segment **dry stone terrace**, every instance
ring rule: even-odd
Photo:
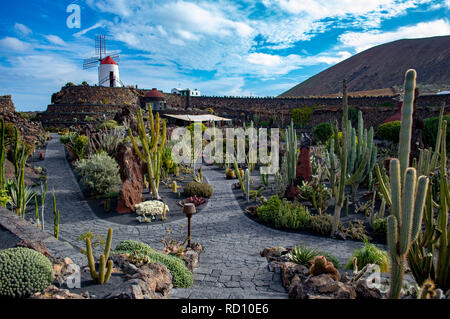
[[[281,284],[280,275],[268,271],[266,259],[259,254],[262,249],[273,246],[290,246],[302,243],[320,250],[332,253],[340,258],[342,263],[348,259],[354,249],[361,247],[362,243],[351,241],[342,241],[296,233],[288,233],[269,228],[253,221],[244,215],[235,199],[231,189],[233,181],[225,179],[223,173],[212,167],[204,167],[204,176],[214,188],[214,194],[205,207],[198,215],[194,215],[192,222],[192,240],[205,246],[205,251],[201,254],[199,267],[194,270],[194,284],[192,288],[171,290],[168,298],[288,298],[287,294]],[[186,220],[180,220],[165,224],[148,224],[137,226],[128,226],[113,223],[97,218],[85,200],[80,188],[65,156],[65,151],[56,134],[52,134],[46,150],[45,159],[41,164],[47,168],[49,191],[54,187],[58,208],[61,212],[60,229],[60,244],[52,245],[52,251],[61,256],[65,255],[77,262],[87,264],[84,256],[79,254],[77,248],[84,247],[83,242],[77,239],[82,234],[89,231],[105,236],[109,227],[114,229],[112,248],[123,240],[131,239],[147,243],[156,249],[162,249],[163,245],[160,241],[168,228],[178,230],[180,224],[186,224]],[[46,230],[51,237],[53,219],[51,199],[46,205]]]

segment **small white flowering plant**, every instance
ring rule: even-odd
[[[169,208],[166,204],[161,201],[155,200],[149,200],[151,201],[146,201],[135,205],[137,215],[139,215],[136,219],[140,222],[150,222],[155,219],[158,215],[164,217],[164,212],[166,215],[168,211],[169,213]]]

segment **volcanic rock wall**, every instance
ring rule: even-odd
[[[0,96],[0,113],[15,112],[15,108],[13,102],[11,98],[11,95],[7,95],[3,96]]]
[[[186,97],[174,94],[165,94],[167,108],[166,113],[177,114],[205,114],[208,108],[212,108],[215,114],[233,119],[236,124],[253,119],[253,115],[258,113],[262,122],[273,118],[275,123],[282,123],[287,124],[290,120],[290,113],[293,108],[308,106],[315,108],[312,118],[308,123],[309,128],[325,121],[341,120],[342,98],[274,98],[205,97]],[[101,121],[114,118],[115,114],[126,106],[143,106],[142,98],[147,90],[131,88],[115,88],[91,86],[73,86],[63,88],[52,96],[52,102],[45,111],[38,116],[44,126],[66,127],[72,125],[82,125],[93,121]],[[379,96],[377,97],[349,97],[348,102],[350,107],[354,107],[362,111],[367,125],[377,126],[386,118],[395,113],[398,103],[389,96]],[[446,105],[450,105],[450,95],[428,95],[418,97],[418,114],[423,117],[438,116],[441,103],[445,101]]]
[[[189,106],[186,102],[186,97],[173,94],[166,94],[167,108],[176,108],[186,110],[185,112],[192,110],[205,113],[208,108],[212,108],[215,113],[221,116],[231,118],[236,122],[253,120],[253,114],[259,113],[261,121],[266,121],[272,118],[275,123],[282,123],[287,124],[290,120],[290,111],[295,108],[308,106],[315,108],[312,118],[308,123],[308,127],[312,127],[322,122],[341,120],[342,98],[255,98],[221,97],[190,97]],[[349,97],[348,100],[349,107],[353,107],[362,111],[366,125],[377,127],[382,121],[396,112],[397,108],[397,101],[393,100],[392,96],[382,96],[378,97]],[[446,104],[446,114],[450,112],[450,95],[425,95],[418,98],[418,107],[417,112],[420,117],[425,118],[439,115],[439,107],[444,101]]]
[[[45,133],[42,128],[41,124],[38,122],[30,122],[25,119],[21,114],[15,111],[14,104],[10,95],[5,96],[0,96],[0,118],[4,118],[5,122],[9,122],[13,124],[17,127],[21,134],[24,140],[29,143],[36,143],[39,141],[45,141]]]

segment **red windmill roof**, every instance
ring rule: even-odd
[[[109,56],[105,57],[105,58],[101,60],[101,64],[112,64],[119,65]]]
[[[165,98],[164,94],[160,91],[155,88],[151,89],[153,90],[148,91],[145,95],[145,97],[164,98]]]

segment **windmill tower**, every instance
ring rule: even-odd
[[[98,76],[99,80],[98,85],[108,87],[119,87],[124,86],[120,80],[118,64],[119,59],[119,55],[116,53],[106,53],[106,39],[104,35],[96,35],[95,46],[96,56],[84,60],[83,65],[83,69],[87,69],[95,67],[98,65]]]

